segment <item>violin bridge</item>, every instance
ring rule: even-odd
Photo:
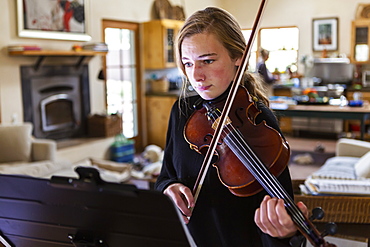
[[[220,122],[220,117],[216,119],[212,125],[212,127],[215,131]],[[227,117],[225,122],[225,126],[232,123],[231,119],[228,117]]]

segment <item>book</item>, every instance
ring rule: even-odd
[[[98,43],[91,43],[83,45],[82,48],[84,50],[89,50],[105,52],[108,51],[108,47],[106,43],[100,42],[96,42]]]
[[[37,50],[43,50],[37,45],[11,45],[7,47],[8,51],[20,51]]]

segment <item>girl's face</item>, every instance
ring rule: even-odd
[[[221,95],[228,87],[233,80],[236,72],[236,66],[240,66],[240,59],[231,59],[227,50],[217,39],[214,34],[203,33],[193,35],[184,39],[182,43],[181,50],[182,55],[181,59],[184,66],[186,75],[195,91],[205,100],[211,100]]]

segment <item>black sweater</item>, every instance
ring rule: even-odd
[[[259,228],[255,225],[254,218],[255,211],[259,206],[266,192],[264,190],[252,196],[246,197],[239,197],[232,194],[219,180],[215,167],[210,167],[189,223],[188,227],[194,239],[198,246],[220,246],[231,247],[236,246],[251,247],[272,246],[276,247],[281,246],[289,246],[288,239],[281,240],[262,233]],[[201,97],[197,96],[193,96],[176,102],[172,108],[168,127],[167,138],[162,169],[155,186],[157,190],[164,191],[170,184],[178,182],[182,183],[192,189],[203,161],[204,156],[190,149],[189,145],[184,138],[183,131],[187,120],[193,111],[192,105]],[[263,112],[257,116],[257,121],[266,120],[267,125],[279,130],[278,123],[274,115],[268,108],[258,101],[258,108]],[[291,179],[287,167],[278,178],[285,189],[292,195]],[[181,102],[181,108],[179,108],[179,102]]]

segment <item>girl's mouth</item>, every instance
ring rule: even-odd
[[[201,91],[205,91],[209,89],[212,85],[207,85],[209,86],[198,86],[197,88]]]

